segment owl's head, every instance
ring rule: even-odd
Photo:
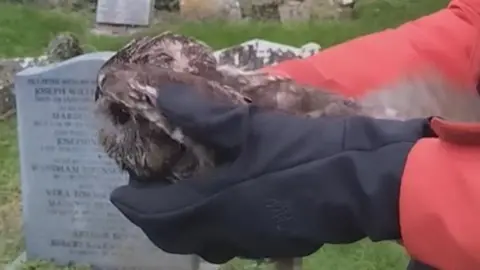
[[[149,72],[140,66],[132,64],[118,65],[116,69],[102,75],[97,86],[95,106],[95,114],[98,125],[98,136],[99,142],[108,156],[114,160],[120,168],[134,174],[140,179],[147,180],[155,178],[155,180],[164,179],[173,182],[180,178],[187,177],[194,173],[199,165],[200,160],[208,157],[198,157],[193,154],[191,148],[185,144],[181,132],[172,127],[157,108],[154,101],[157,89],[161,89],[160,85],[169,81],[168,71],[156,72],[158,81],[153,83],[158,86],[154,88],[147,85],[148,78],[156,75]],[[150,92],[149,86],[154,92]]]
[[[190,167],[195,168],[198,160],[192,155],[184,144],[173,138],[163,129],[156,123],[151,122],[141,114],[107,96],[101,96],[96,103],[95,115],[99,124],[98,133],[98,139],[106,154],[115,161],[120,168],[134,174],[140,179],[148,180],[155,178],[155,180],[164,179],[173,182],[182,176],[182,172],[176,170],[184,163],[188,161]],[[186,171],[183,176],[188,176]]]
[[[233,104],[244,104],[248,102],[246,98],[229,87],[208,79],[185,72],[175,72],[170,69],[148,64],[118,63],[106,72],[99,73],[95,105],[95,115],[99,124],[98,131],[99,141],[108,155],[123,169],[134,173],[141,178],[148,179],[152,178],[159,179],[168,177],[172,180],[185,178],[213,165],[213,155],[211,151],[196,143],[182,133],[181,128],[172,125],[156,105],[156,100],[164,85],[175,83],[180,83],[190,86],[193,90],[207,98]]]

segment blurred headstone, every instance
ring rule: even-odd
[[[253,70],[261,68],[268,65],[273,65],[286,60],[310,56],[316,53],[320,50],[320,45],[313,43],[306,44],[300,48],[295,47],[260,39],[254,39],[243,43],[217,51],[215,55],[218,60],[220,65],[232,65],[247,70]]]
[[[255,20],[274,20],[279,21],[280,19],[280,15],[279,6],[284,3],[284,0],[253,0],[249,3],[251,4],[251,8],[250,17]]]
[[[343,19],[351,19],[352,17],[355,0],[304,0],[305,5],[309,7],[311,20],[320,20]]]
[[[99,24],[127,25],[128,26],[149,26],[152,18],[154,4],[154,0],[98,0],[96,14],[96,23]]]
[[[310,7],[308,2],[293,1],[289,1],[279,6],[279,9],[280,19],[283,23],[290,22],[309,21],[310,19],[311,12]]]
[[[109,194],[113,188],[126,183],[127,178],[97,144],[96,131],[93,114],[94,94],[96,86],[96,76],[100,67],[113,53],[103,52],[82,55],[57,64],[29,68],[19,72],[15,78],[15,93],[19,134],[22,196],[24,231],[27,259],[50,260],[60,265],[74,264],[91,265],[94,269],[119,270],[198,270],[201,265],[199,259],[193,256],[183,256],[166,254],[152,244],[139,228],[130,223],[109,201]]]
[[[179,4],[181,16],[186,19],[191,20],[219,19],[225,20],[232,21],[240,20],[242,17],[240,7],[238,0],[179,0],[181,4]]]
[[[256,20],[279,20],[283,22],[316,20],[323,20],[347,18],[351,18],[351,16],[355,0],[239,0],[243,16]]]
[[[179,1],[177,0],[155,0],[154,6],[156,10],[173,11],[179,11]]]

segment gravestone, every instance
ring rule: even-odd
[[[97,24],[129,25],[134,26],[149,26],[152,16],[154,1],[152,0],[100,0],[97,2],[96,19]]]
[[[274,65],[280,62],[291,59],[308,57],[316,53],[321,49],[320,45],[312,42],[304,45],[300,48],[296,47],[260,39],[253,39],[241,44],[220,50],[215,52],[215,55],[220,65],[232,65],[247,70],[253,70],[261,68],[268,65]]]
[[[288,1],[278,7],[280,17],[280,21],[283,23],[292,22],[309,21],[310,20],[311,12],[310,6],[308,2],[290,1]]]
[[[242,19],[241,9],[238,0],[179,0],[179,4],[180,12],[182,19],[193,20],[218,19],[230,21],[237,21]]]
[[[139,229],[128,221],[109,201],[109,194],[114,187],[126,183],[127,178],[97,144],[95,124],[93,114],[94,93],[96,85],[96,75],[100,67],[113,53],[105,52],[81,55],[63,62],[42,67],[29,68],[19,72],[15,78],[15,90],[19,135],[24,231],[27,259],[51,260],[60,265],[73,263],[92,265],[94,269],[122,270],[199,270],[200,263],[197,257],[166,254],[154,246]]]

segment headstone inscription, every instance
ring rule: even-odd
[[[99,24],[130,25],[135,26],[148,26],[150,23],[152,15],[154,2],[153,0],[97,0],[96,21]]]
[[[42,67],[34,67],[19,72],[15,78],[15,92],[17,109],[21,170],[23,214],[27,259],[51,260],[60,265],[73,263],[90,265],[95,269],[124,270],[197,270],[200,266],[199,260],[193,256],[180,256],[167,254],[152,245],[140,230],[128,221],[109,201],[109,193],[113,188],[126,182],[126,177],[104,153],[97,144],[93,108],[96,75],[101,65],[113,54],[108,52],[81,55],[63,62]]]

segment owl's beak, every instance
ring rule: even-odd
[[[101,94],[101,91],[99,86],[97,86],[96,89],[94,99],[94,101],[97,101],[99,98]]]

